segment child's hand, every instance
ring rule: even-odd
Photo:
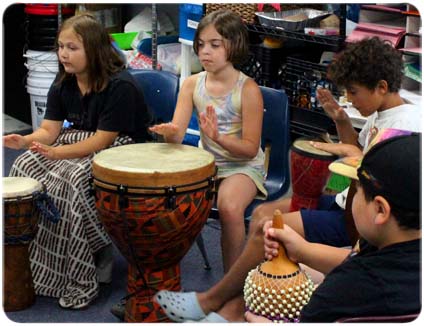
[[[356,146],[351,144],[335,143],[331,143],[317,142],[311,141],[310,143],[313,147],[342,157],[349,156],[362,157],[362,152],[360,148]]]
[[[217,121],[217,116],[215,110],[212,106],[207,106],[206,111],[207,112],[204,112],[200,113],[199,117],[200,127],[207,136],[211,139],[216,142],[218,140],[219,136],[218,126]]]
[[[22,149],[26,147],[26,142],[24,136],[17,134],[12,134],[4,136],[3,137],[3,145],[6,147],[13,149]]]
[[[248,311],[244,314],[246,321],[249,323],[271,323],[272,321],[264,317],[256,315]]]
[[[278,255],[278,251],[279,243],[273,238],[269,235],[268,231],[272,226],[272,221],[268,221],[264,224],[263,228],[264,236],[264,245],[265,257],[267,260],[271,260]]]
[[[36,142],[32,142],[32,143],[29,148],[32,152],[37,152],[48,159],[52,160],[56,160],[60,158],[58,156],[57,158],[56,149],[57,148],[50,146],[46,145]]]
[[[169,137],[175,135],[178,131],[178,126],[175,124],[171,122],[167,123],[164,123],[150,127],[149,130],[165,137]]]
[[[338,103],[335,100],[331,93],[328,89],[317,89],[317,97],[321,105],[330,118],[335,121],[344,121],[349,118],[349,117],[342,107],[340,107]]]
[[[308,250],[305,246],[309,243],[295,231],[287,225],[284,225],[284,229],[280,229],[272,228],[272,221],[266,222],[263,228],[264,232],[265,252],[265,257],[268,259],[278,256],[278,246],[275,245],[276,243],[281,242],[286,250],[289,259],[294,262],[301,262],[301,254],[303,250]]]

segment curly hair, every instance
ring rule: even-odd
[[[340,53],[330,65],[328,69],[328,76],[336,85],[344,87],[348,87],[355,83],[366,87],[371,90],[376,88],[380,80],[386,80],[390,92],[398,92],[400,88],[403,72],[403,67],[402,54],[394,48],[390,42],[382,40],[376,37],[372,37],[348,45],[345,50]]]
[[[102,91],[107,85],[111,76],[125,68],[125,64],[116,50],[112,46],[110,37],[106,29],[98,22],[94,16],[88,13],[78,15],[74,16],[64,21],[55,40],[55,45],[58,50],[58,39],[61,32],[68,29],[72,29],[82,40],[87,58],[87,65],[90,87],[95,92]],[[59,83],[65,79],[71,77],[64,69],[60,63],[59,68]]]
[[[221,9],[210,13],[201,20],[196,31],[193,43],[194,52],[198,55],[198,44],[200,33],[208,26],[212,24],[220,35],[227,41],[225,44],[227,52],[228,61],[235,65],[243,63],[248,54],[249,46],[248,32],[240,16],[231,10]]]

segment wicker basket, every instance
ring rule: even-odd
[[[256,4],[240,4],[220,3],[222,4],[216,3],[207,3],[206,6],[206,15],[214,11],[221,9],[228,9],[233,11],[240,15],[242,19],[245,23],[250,23],[248,24],[254,23],[255,19],[255,13],[257,9],[257,8]]]

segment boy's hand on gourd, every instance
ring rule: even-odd
[[[264,245],[265,257],[267,260],[271,260],[278,255],[278,250],[279,244],[274,238],[269,235],[268,230],[273,227],[272,226],[272,221],[268,221],[264,224],[263,228],[264,236]]]
[[[349,117],[342,107],[336,102],[333,96],[329,90],[327,89],[318,89],[317,92],[317,97],[321,105],[329,117],[333,120],[337,122],[338,121],[343,121],[347,119],[349,119]]]
[[[246,321],[249,323],[271,323],[273,322],[265,317],[256,315],[248,311],[244,314]]]
[[[306,240],[295,231],[287,225],[285,224],[283,229],[272,228],[272,221],[268,221],[270,222],[265,223],[264,228],[265,233],[264,237],[265,247],[265,257],[269,259],[278,255],[278,246],[275,245],[275,243],[282,243],[286,249],[287,255],[289,259],[295,262],[301,262],[301,255],[302,251],[308,243]]]

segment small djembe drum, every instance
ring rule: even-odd
[[[303,208],[310,209],[314,209],[317,207],[319,199],[325,187],[330,175],[330,172],[328,168],[329,164],[338,157],[322,150],[317,149],[310,145],[310,140],[302,139],[297,139],[292,145],[290,153],[290,167],[293,193],[291,203],[290,211],[297,211]]]
[[[303,306],[307,304],[314,289],[314,285],[311,279],[305,272],[300,269],[299,265],[289,260],[284,248],[280,245],[278,252],[278,256],[271,260],[260,264],[257,268],[250,271],[245,281],[244,290],[244,298],[247,310],[253,313],[267,318],[276,322],[295,322],[299,320],[300,312]],[[284,225],[280,211],[276,209],[273,219],[273,228],[283,228]]]
[[[38,225],[39,213],[35,202],[39,193],[43,191],[43,187],[41,183],[31,178],[21,177],[3,177],[3,205],[4,213],[3,217],[4,269],[4,278],[3,282],[4,286],[3,306],[5,311],[15,311],[24,309],[32,305],[35,300],[35,294],[29,258],[29,246],[36,234]]]
[[[96,197],[96,206],[103,225],[117,247],[129,263],[128,274],[128,292],[130,296],[126,304],[125,321],[130,322],[161,322],[169,320],[158,304],[152,300],[156,292],[163,289],[180,292],[180,261],[190,248],[207,219],[213,204],[214,179],[216,174],[215,162],[212,154],[200,148],[177,144],[145,143],[120,146],[102,151],[93,158],[93,180]]]

